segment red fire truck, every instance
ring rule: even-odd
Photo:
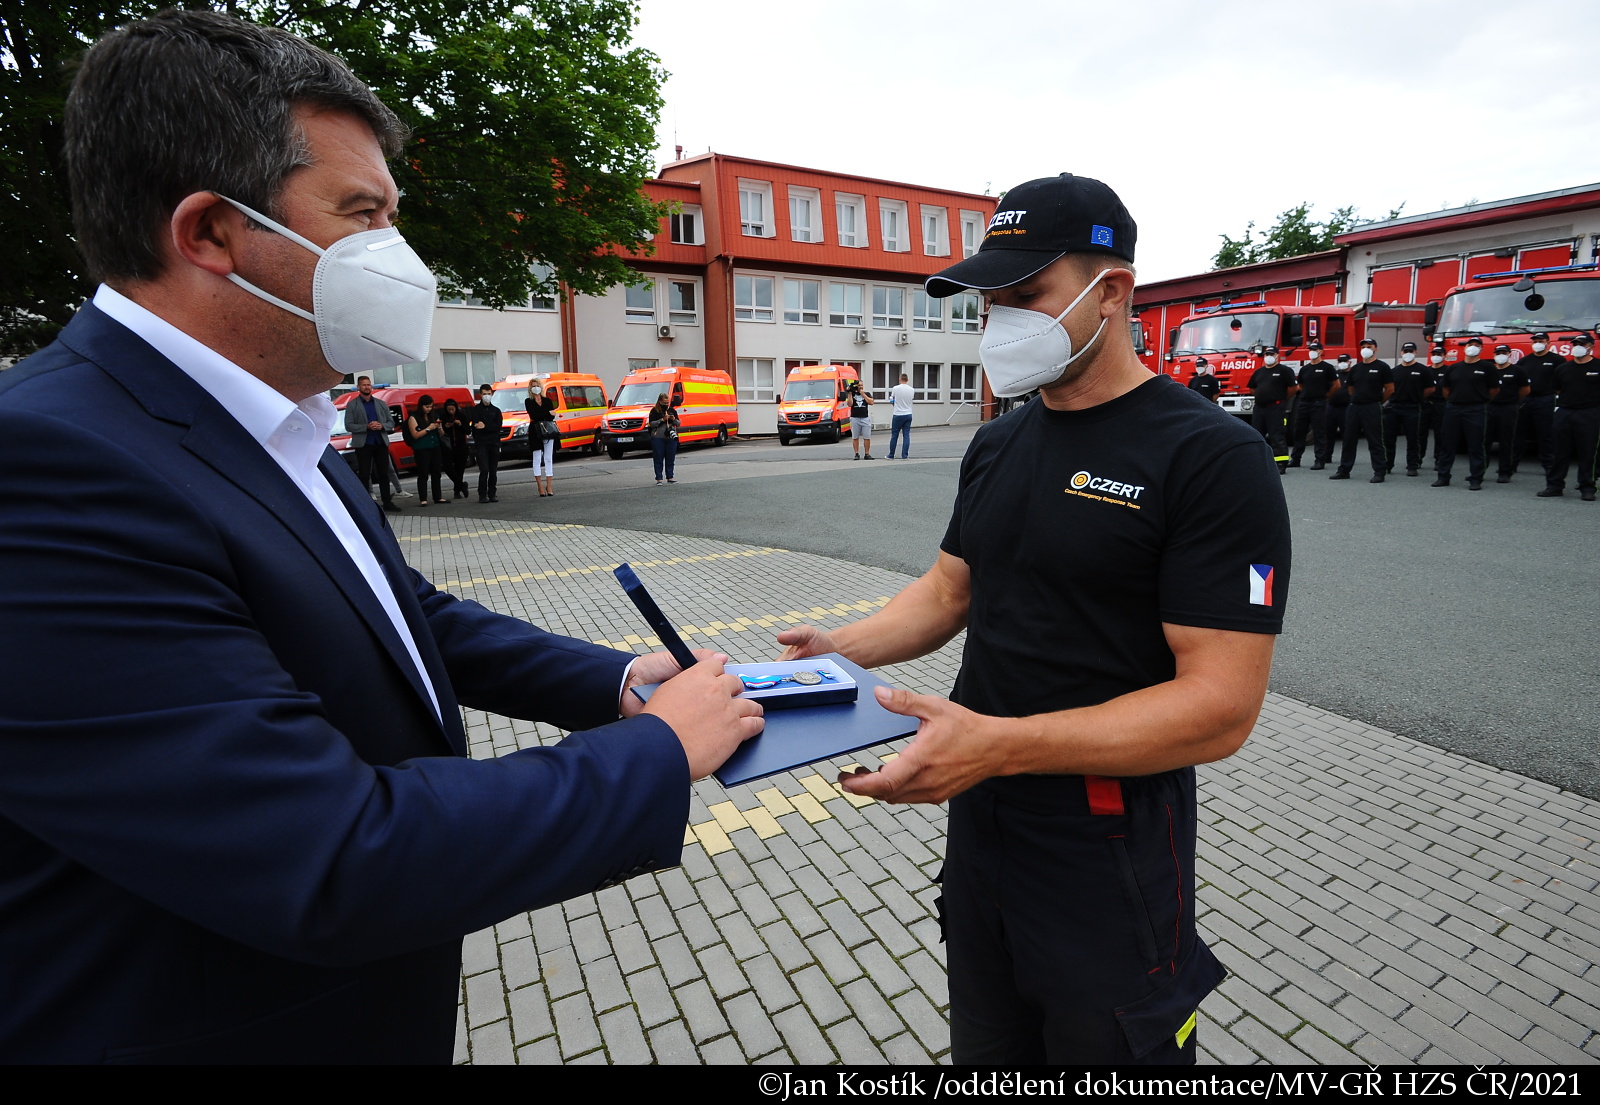
[[[1483,273],[1448,291],[1442,302],[1434,301],[1426,306],[1425,332],[1438,343],[1446,345],[1448,362],[1461,358],[1461,351],[1471,337],[1482,341],[1486,358],[1499,343],[1511,346],[1513,362],[1530,352],[1532,333],[1548,332],[1553,352],[1569,357],[1573,331],[1593,331],[1600,322],[1600,263],[1583,264]]]
[[[1248,418],[1255,404],[1247,384],[1262,362],[1262,350],[1275,344],[1282,363],[1295,370],[1304,362],[1307,343],[1318,340],[1322,346],[1324,360],[1333,364],[1342,352],[1358,360],[1361,339],[1371,336],[1378,344],[1378,356],[1394,364],[1403,341],[1422,342],[1427,309],[1420,305],[1390,305],[1375,303],[1311,306],[1270,306],[1263,300],[1224,303],[1191,313],[1169,336],[1162,370],[1186,385],[1193,376],[1195,361],[1203,355],[1221,385],[1219,401],[1224,410]]]

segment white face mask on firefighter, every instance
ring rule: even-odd
[[[1481,345],[1474,343],[1465,347],[1465,352],[1467,356],[1478,357],[1482,351]]]
[[[1495,363],[1503,365],[1509,362],[1510,358],[1508,354],[1495,354],[1494,359]]]
[[[1309,360],[1315,361],[1321,359],[1321,350],[1310,349],[1307,354]]]
[[[1415,359],[1415,354],[1411,352],[1406,352],[1401,355],[1401,360],[1407,364],[1412,363]]]
[[[1588,356],[1590,352],[1589,346],[1578,344],[1572,344],[1571,351],[1573,358],[1582,359]]]
[[[1360,351],[1360,355],[1363,360],[1369,360],[1375,358],[1375,349],[1368,347],[1363,347]]]
[[[1001,397],[1017,397],[1051,384],[1098,339],[1108,321],[1103,318],[1099,327],[1082,349],[1074,354],[1072,339],[1061,323],[1111,269],[1101,271],[1061,313],[1053,317],[1035,311],[998,305],[990,307],[980,346],[980,355],[995,395]]]
[[[1436,354],[1429,356],[1430,363],[1435,365],[1443,363],[1445,359],[1443,355]]]
[[[1277,364],[1278,358],[1276,355],[1268,354],[1263,357],[1264,363],[1269,366]]]
[[[1543,342],[1533,342],[1531,345],[1532,352],[1536,354],[1542,353],[1547,349],[1547,344]]]
[[[394,227],[358,232],[339,239],[325,249],[237,201],[220,196],[240,212],[319,256],[313,277],[313,311],[308,312],[261,289],[231,272],[228,279],[252,294],[315,324],[324,357],[335,371],[347,374],[364,374],[428,359],[437,279]]]

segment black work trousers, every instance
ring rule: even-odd
[[[1280,464],[1286,464],[1290,458],[1286,436],[1285,415],[1284,403],[1280,402],[1264,404],[1258,401],[1254,406],[1251,418],[1251,424],[1257,431],[1262,433],[1272,449],[1275,460]]]
[[[1384,475],[1387,469],[1384,434],[1382,404],[1378,402],[1359,403],[1351,402],[1346,409],[1341,456],[1338,471],[1348,474],[1352,469],[1356,460],[1358,442],[1363,435],[1368,443],[1370,461],[1375,475]]]
[[[1572,455],[1577,454],[1577,487],[1583,491],[1595,491],[1596,485],[1597,453],[1600,453],[1600,408],[1573,409],[1557,408],[1554,417],[1554,458],[1547,480],[1547,486],[1564,489]]]
[[[1015,776],[988,781],[951,799],[941,911],[948,943],[952,1057],[957,1064],[1192,1064],[1195,1060],[1194,1011],[1226,973],[1194,931],[1194,881],[1196,806],[1194,769],[1186,768],[1143,778],[1101,782],[1120,788],[1116,809],[1093,813],[1082,776]]]
[[[1469,482],[1481,482],[1486,469],[1486,421],[1485,404],[1447,404],[1442,426],[1435,446],[1435,471],[1438,476],[1447,480],[1451,475],[1458,442],[1463,434],[1468,445],[1469,467]]]
[[[1428,440],[1430,433],[1434,441],[1434,452],[1437,456],[1438,444],[1442,434],[1444,415],[1447,404],[1430,400],[1422,406],[1422,438],[1423,444],[1419,456],[1426,457],[1428,453]]]
[[[497,496],[497,475],[499,455],[499,442],[490,443],[474,443],[475,456],[479,472],[477,484],[477,491],[479,502]]]
[[[391,463],[386,436],[380,434],[367,444],[354,448],[358,477],[370,494],[375,475],[380,490],[383,504],[392,505],[392,494],[390,482],[390,471]]]
[[[1331,458],[1331,449],[1326,422],[1326,402],[1321,400],[1311,401],[1297,398],[1294,410],[1292,431],[1290,435],[1292,461],[1298,461],[1304,452],[1308,436],[1313,439],[1313,456],[1316,461],[1326,464]]]
[[[1490,404],[1486,407],[1486,444],[1491,441],[1497,443],[1497,471],[1499,476],[1508,477],[1514,473],[1520,458],[1516,449],[1521,408],[1520,403]]]
[[[1524,456],[1530,439],[1535,440],[1541,466],[1547,477],[1554,459],[1554,396],[1540,396],[1527,398],[1522,404],[1522,415],[1517,426],[1514,454],[1519,459]]]
[[[443,464],[445,473],[451,484],[452,494],[464,496],[467,492],[465,477],[469,446],[464,442],[453,442],[443,445]]]
[[[1398,437],[1403,433],[1406,438],[1406,468],[1408,472],[1420,467],[1425,441],[1424,415],[1421,404],[1404,404],[1392,403],[1383,408],[1384,448],[1390,472],[1395,466]]]
[[[442,449],[436,446],[431,448],[423,448],[415,449],[417,489],[418,499],[425,503],[429,500],[428,485],[431,478],[433,501],[442,501],[441,485],[442,467]]]

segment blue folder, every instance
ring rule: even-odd
[[[727,788],[794,768],[808,765],[915,734],[920,721],[915,717],[888,712],[877,701],[872,688],[890,685],[836,653],[823,655],[847,671],[859,684],[857,701],[766,712],[764,732],[741,745],[714,775]],[[641,699],[647,699],[658,684],[635,689]]]

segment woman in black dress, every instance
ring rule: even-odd
[[[451,398],[444,402],[440,421],[442,438],[443,468],[452,485],[453,498],[465,498],[467,494],[465,472],[469,449],[469,426],[455,399]]]

